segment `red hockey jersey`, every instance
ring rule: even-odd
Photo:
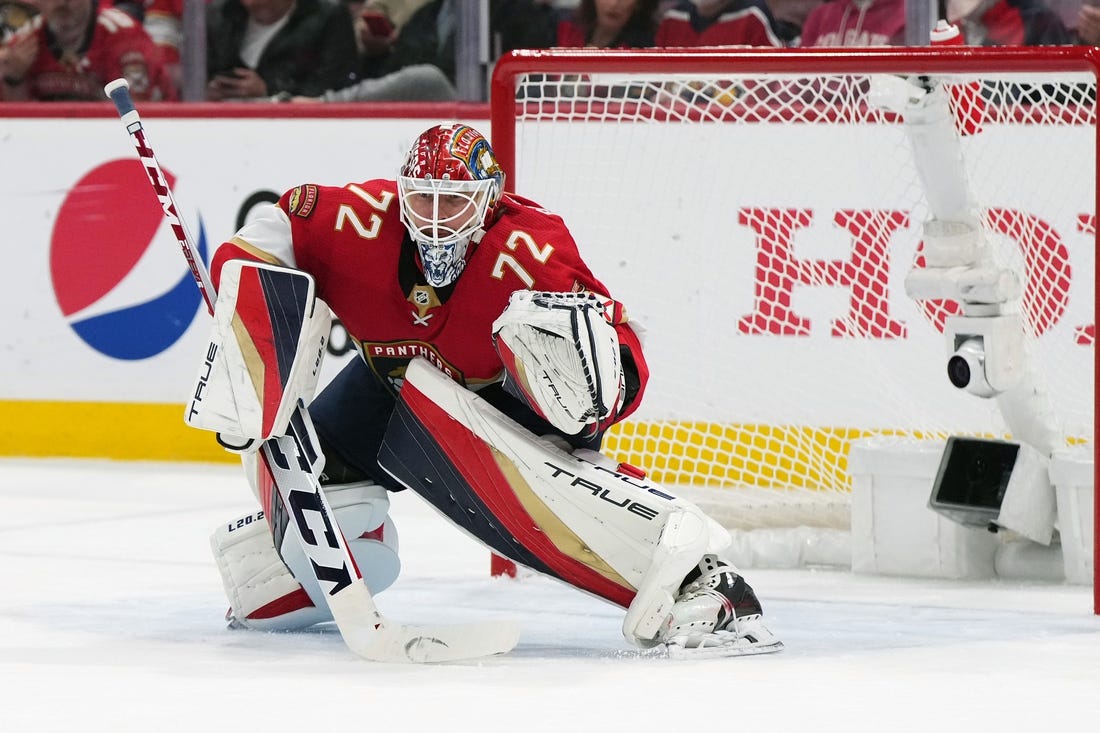
[[[216,282],[222,265],[229,259],[244,257],[295,266],[315,276],[318,293],[360,347],[362,355],[378,378],[396,390],[411,359],[421,355],[458,382],[471,387],[502,379],[504,367],[492,344],[491,327],[515,290],[566,291],[588,290],[610,298],[606,287],[591,274],[561,218],[516,195],[504,195],[497,218],[478,244],[472,244],[465,269],[452,285],[437,289],[426,284],[416,260],[416,250],[400,218],[395,181],[371,180],[338,188],[306,184],[285,193],[276,205],[283,214],[259,218],[217,249],[211,270]],[[623,308],[615,303],[616,329],[637,369],[640,385],[618,417],[623,418],[635,409],[649,375],[637,335],[628,324]]]
[[[119,9],[109,7],[100,9],[94,18],[85,46],[76,54],[62,53],[54,48],[53,38],[45,22],[38,29],[38,54],[28,72],[29,95],[32,100],[47,101],[107,101],[102,87],[108,82],[124,76],[129,82],[131,93],[135,100],[175,100],[177,95],[174,85],[164,72],[161,53],[138,21]]]

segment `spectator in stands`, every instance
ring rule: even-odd
[[[381,101],[393,102],[416,101],[424,102],[457,100],[458,95],[454,85],[438,67],[430,64],[414,64],[377,78],[362,79],[355,83],[337,90],[328,90],[318,97],[278,95],[275,101],[311,102],[358,102]]]
[[[810,11],[803,26],[800,46],[804,47],[825,46],[831,47],[884,46],[905,46],[906,14],[905,0],[832,0],[823,3]]]
[[[364,69],[364,77],[377,78],[414,64],[430,64],[439,67],[451,82],[455,82],[455,40],[457,3],[469,0],[431,0],[413,14],[400,30],[388,53],[371,59]],[[554,44],[554,29],[555,11],[551,6],[536,0],[489,0],[489,40],[491,61],[504,52],[524,48],[547,48]]]
[[[1031,46],[1054,45],[1071,45],[1075,40],[1058,15],[1040,0],[946,0],[946,19],[959,27],[968,45],[981,46],[1025,45]]]
[[[787,47],[797,47],[801,45],[802,30],[809,13],[826,0],[767,0],[767,4],[771,12],[774,22],[773,28],[776,34]]]
[[[1081,6],[1077,19],[1077,25],[1075,30],[1078,42],[1087,45],[1100,45],[1100,7],[1093,5],[1091,1],[1087,0]]]
[[[756,46],[783,47],[784,43],[775,30],[776,22],[765,0],[679,0],[661,15],[656,33],[656,46]]]
[[[332,0],[215,0],[207,11],[207,98],[214,101],[230,99],[244,100],[269,98],[278,94],[317,96],[330,89],[340,89],[356,80],[357,52],[351,18],[346,9]]]
[[[369,59],[389,53],[400,34],[402,28],[414,14],[429,2],[429,0],[348,0],[348,7],[353,17],[358,47],[362,58]]]
[[[654,46],[657,28],[656,0],[580,0],[572,15],[558,24],[556,45],[563,47],[639,48]]]
[[[273,101],[290,101],[298,103],[387,101],[392,102],[415,101],[454,101],[458,96],[455,87],[439,67],[426,63],[409,64],[377,78],[361,78],[356,82],[340,89],[327,90],[319,96],[297,96],[286,94],[277,95]],[[399,35],[401,27],[415,11],[426,4],[427,0],[384,1],[380,0],[352,0],[346,3],[356,30],[360,59],[369,58],[378,53],[387,53]],[[398,22],[391,20],[392,13]]]
[[[126,77],[135,100],[176,100],[178,93],[164,70],[160,52],[140,24],[123,11],[113,7],[97,7],[96,0],[33,0],[41,15],[27,24],[0,48],[0,99],[8,101],[106,101],[102,86],[115,78]]]
[[[42,20],[38,15],[38,9],[27,2],[19,0],[0,0],[0,52],[10,43],[32,32]]]
[[[145,11],[144,4],[144,0],[100,0],[100,1],[123,11],[140,22],[143,22]]]
[[[656,0],[581,0],[569,16],[557,24],[557,47],[641,48],[654,46],[657,24]],[[550,96],[573,97],[588,97],[606,99],[639,98],[651,95],[652,90],[643,85],[626,84],[606,86],[592,83],[587,75],[549,75],[544,79],[545,90]]]
[[[37,7],[20,0],[0,0],[0,44],[4,44],[14,37],[17,32],[32,21],[38,13]]]
[[[146,31],[161,50],[166,69],[178,87],[181,81],[180,63],[183,40],[183,10],[184,0],[144,0],[141,18]]]

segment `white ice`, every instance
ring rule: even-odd
[[[507,618],[519,619],[524,633],[514,652],[474,663],[390,666],[354,658],[331,626],[304,633],[274,634],[226,630],[223,620],[226,603],[206,541],[215,526],[254,507],[241,475],[234,467],[5,459],[0,468],[0,732],[141,732],[284,731],[446,731],[460,733],[555,731],[710,731],[760,733],[766,731],[1079,732],[1100,730],[1100,618],[1093,616],[1091,587],[998,581],[973,583],[858,576],[836,570],[744,571],[788,648],[776,655],[707,661],[673,661],[631,648],[620,635],[621,610],[546,578],[492,579],[487,554],[407,492],[395,496],[392,512],[400,529],[404,570],[396,584],[377,598],[385,615],[411,623]]]

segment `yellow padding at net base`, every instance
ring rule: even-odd
[[[630,463],[646,470],[650,479],[659,484],[711,486],[777,487],[835,491],[851,490],[847,469],[848,446],[854,439],[880,433],[859,429],[735,424],[682,421],[629,421],[613,426],[604,439],[604,452],[615,460]],[[230,462],[239,460],[216,444],[212,433],[189,428],[183,421],[183,404],[162,404],[18,401],[0,401],[0,456],[104,458],[123,460]]]
[[[780,487],[829,490],[851,490],[847,469],[848,445],[855,439],[871,435],[871,431],[842,428],[730,424],[678,421],[630,422],[614,425],[605,436],[603,451],[613,458],[646,469],[654,482],[671,485]]]

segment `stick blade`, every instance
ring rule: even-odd
[[[431,626],[383,625],[374,636],[367,649],[360,650],[352,649],[362,656],[378,661],[397,662],[434,663],[477,659],[510,652],[519,641],[519,626],[513,622],[505,621]]]
[[[431,663],[475,659],[509,652],[517,645],[520,634],[518,624],[509,621],[473,622],[466,624],[415,626],[395,623],[384,618],[378,611],[366,585],[360,580],[328,598],[329,607],[346,644],[352,652],[365,659],[378,662]]]

